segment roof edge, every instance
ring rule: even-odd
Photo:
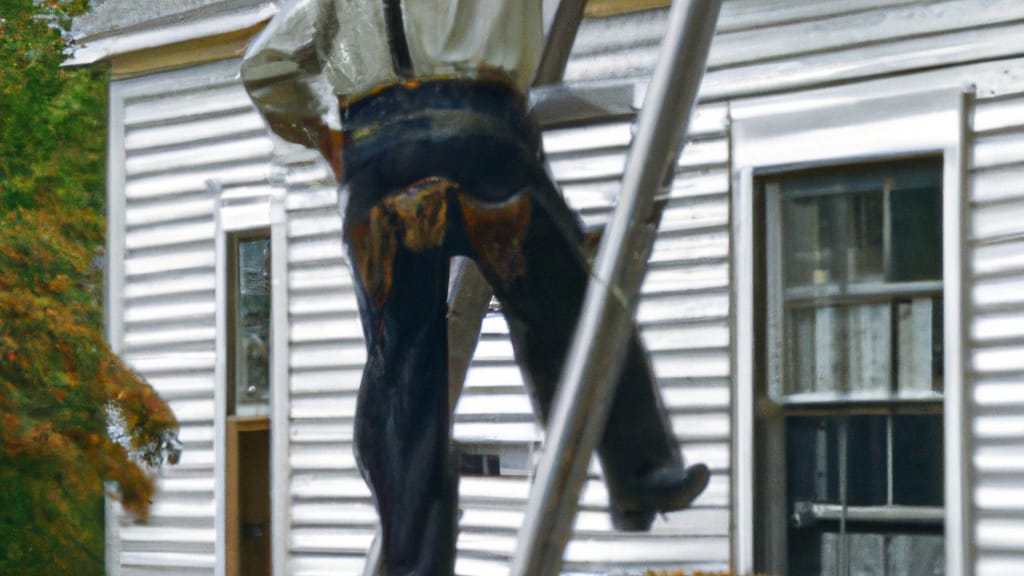
[[[121,55],[243,30],[266,22],[278,12],[277,4],[271,0],[264,0],[258,3],[235,4],[226,8],[222,5],[212,9],[207,7],[139,23],[125,28],[83,36],[75,39],[75,47],[63,67],[78,67],[92,65]]]

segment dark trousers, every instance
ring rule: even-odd
[[[453,573],[458,474],[450,452],[450,419],[447,380],[446,301],[450,258],[458,254],[474,259],[499,298],[508,321],[514,349],[540,417],[546,421],[588,281],[580,224],[558,193],[544,170],[537,131],[526,115],[522,96],[501,84],[439,81],[395,86],[341,108],[345,132],[342,156],[342,186],[348,197],[344,218],[344,238],[354,274],[368,356],[358,399],[355,428],[356,457],[363,475],[371,488],[382,524],[385,574],[445,575]],[[614,505],[629,502],[637,477],[657,467],[680,463],[680,456],[640,339],[633,331],[607,427],[597,450]]]

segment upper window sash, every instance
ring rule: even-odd
[[[766,177],[760,211],[765,215],[767,301],[768,395],[775,403],[941,400],[943,387],[941,299],[942,159],[935,157],[896,159],[882,162],[830,165]],[[914,212],[917,218],[908,221],[908,212]]]

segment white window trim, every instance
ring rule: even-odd
[[[271,320],[272,334],[270,419],[271,437],[271,559],[273,576],[287,575],[288,533],[290,526],[289,414],[290,410],[287,239],[287,216],[284,204],[285,189],[278,184],[265,201],[242,206],[225,206],[218,199],[216,213],[216,312],[215,423],[215,502],[216,550],[215,575],[223,576],[226,564],[226,438],[228,399],[227,364],[229,357],[227,345],[229,287],[227,270],[230,259],[228,253],[230,235],[269,228],[271,248]],[[208,184],[213,194],[219,194],[219,185],[211,180]]]
[[[883,97],[865,96],[863,88],[852,87],[829,98],[820,94],[794,95],[780,105],[778,99],[765,103],[734,103],[731,108],[732,179],[733,311],[734,436],[733,441],[733,569],[740,573],[753,572],[756,534],[755,411],[757,377],[754,365],[756,344],[754,286],[759,247],[756,240],[755,177],[758,171],[781,167],[848,162],[870,158],[898,157],[927,152],[943,154],[943,253],[945,377],[944,421],[945,433],[945,510],[946,570],[951,575],[971,573],[969,473],[968,441],[963,435],[970,420],[967,415],[964,303],[969,296],[964,288],[966,213],[966,172],[969,150],[969,117],[970,91],[949,88]]]

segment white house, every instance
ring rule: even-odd
[[[612,533],[597,468],[586,488],[564,571],[575,574],[642,573],[646,567],[793,574],[1024,574],[1024,3],[1014,0],[725,0],[694,117],[647,275],[638,315],[683,453],[712,467],[712,484],[693,508],[658,521],[650,535]],[[110,344],[168,400],[182,423],[183,460],[161,471],[150,523],[138,525],[110,505],[108,575],[358,574],[371,541],[376,519],[352,456],[351,423],[364,353],[354,297],[341,246],[335,182],[315,154],[275,144],[238,81],[239,55],[278,7],[267,0],[106,0],[78,22],[75,64],[110,66],[107,324]],[[625,153],[666,23],[665,1],[591,0],[610,14],[583,21],[562,87],[535,93],[552,172],[586,222],[601,222],[616,196]],[[533,456],[542,436],[523,391],[501,315],[488,315],[455,420],[455,437],[464,447],[459,575],[505,574],[522,517]]]

